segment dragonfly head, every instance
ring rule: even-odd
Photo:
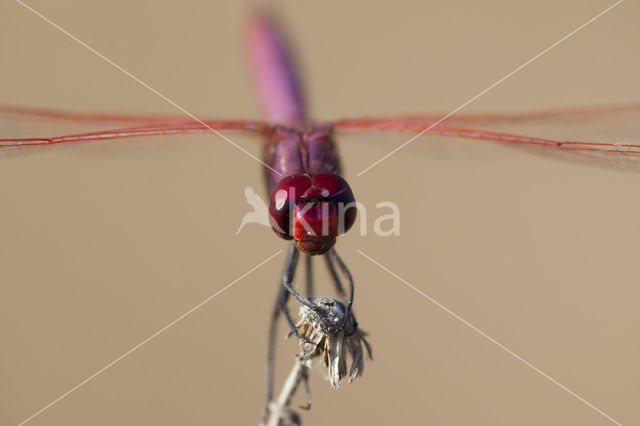
[[[355,221],[357,211],[354,197],[350,187],[345,180],[336,174],[327,173],[303,174],[287,176],[281,180],[271,196],[269,208],[269,217],[273,229],[280,237],[289,240],[295,240],[298,248],[304,253],[313,255],[326,253],[335,243],[337,236],[349,230]]]

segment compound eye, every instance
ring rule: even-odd
[[[334,202],[337,208],[339,233],[341,234],[349,230],[355,222],[357,210],[353,193],[349,185],[343,178],[335,174],[329,173],[322,173],[311,176],[313,186],[317,188],[324,193],[326,198]]]
[[[280,237],[288,240],[292,239],[290,215],[299,199],[310,187],[312,183],[309,175],[292,175],[282,179],[272,194],[269,207],[269,218],[273,229]]]

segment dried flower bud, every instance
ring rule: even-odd
[[[364,338],[364,333],[359,330],[353,314],[347,312],[344,304],[336,299],[321,296],[310,299],[317,308],[312,308],[302,305],[299,312],[300,320],[296,327],[299,334],[313,343],[300,342],[300,358],[305,361],[321,355],[325,365],[328,369],[328,380],[335,389],[339,388],[340,381],[347,375],[347,350],[350,354],[352,359],[348,382],[350,383],[362,374],[364,365],[363,344],[366,349],[369,358],[372,359],[370,344]]]

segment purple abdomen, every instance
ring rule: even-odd
[[[246,37],[248,58],[253,81],[256,88],[264,116],[270,123],[291,126],[301,126],[305,124],[306,114],[298,77],[289,51],[275,24],[272,16],[264,12],[256,12],[252,17],[249,23]]]
[[[289,175],[305,173],[340,173],[338,158],[331,134],[330,126],[320,126],[308,128],[307,117],[300,89],[300,84],[290,52],[271,15],[263,12],[254,13],[249,23],[247,34],[247,47],[251,73],[265,117],[274,126],[265,146],[265,162],[274,170],[267,170],[268,189],[270,194],[282,178]]]

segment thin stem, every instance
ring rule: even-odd
[[[269,415],[267,423],[261,423],[261,425],[272,426],[278,426],[282,418],[288,416],[295,415],[288,407],[301,381],[307,380],[308,365],[308,361],[304,361],[298,358],[296,358],[294,365],[282,388],[277,400],[274,401],[269,408]]]
[[[276,342],[277,320],[282,309],[283,303],[286,307],[286,301],[289,294],[283,287],[279,287],[278,293],[275,302],[270,321],[269,329],[267,355],[266,382],[266,386],[267,390],[266,395],[265,413],[268,408],[268,406],[273,397],[274,358]]]

